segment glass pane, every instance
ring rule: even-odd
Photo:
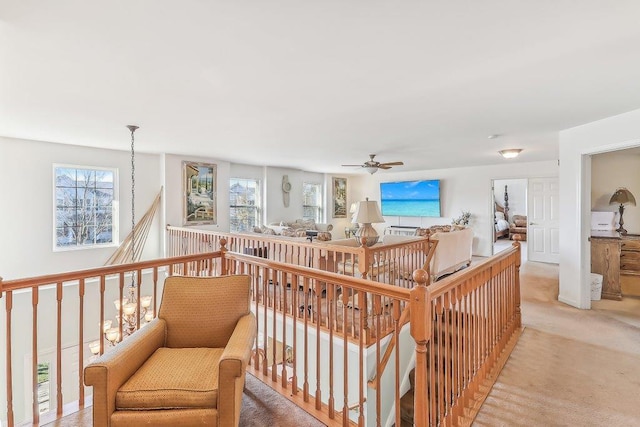
[[[75,188],[69,188],[63,187],[65,188],[56,188],[56,207],[75,207],[76,196],[76,192]]]
[[[114,175],[112,171],[104,171],[96,171],[96,188],[103,189],[113,189],[114,185],[113,181],[114,179]]]
[[[76,170],[68,168],[55,168],[56,183],[56,187],[69,187],[76,188]]]
[[[70,246],[76,244],[75,232],[73,227],[61,227],[56,229],[56,246]]]

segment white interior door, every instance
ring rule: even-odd
[[[527,233],[528,247],[528,260],[533,261],[551,263],[559,263],[559,190],[558,177],[552,178],[533,178],[529,179],[528,191],[528,229]]]

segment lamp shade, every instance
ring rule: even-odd
[[[620,205],[630,204],[636,207],[636,201],[633,195],[628,189],[624,188],[618,188],[611,197],[609,203],[612,204],[622,204]]]
[[[354,223],[359,223],[363,224],[368,223],[381,223],[385,222],[383,218],[379,207],[377,201],[370,201],[367,199],[364,201],[360,201],[358,204],[358,208],[356,213],[352,221]]]

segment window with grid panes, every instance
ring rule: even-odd
[[[241,178],[230,178],[230,232],[236,232],[251,231],[255,227],[260,225],[260,184],[258,180]]]
[[[303,183],[303,219],[312,219],[317,223],[321,223],[322,213],[322,188],[321,184],[313,183]]]

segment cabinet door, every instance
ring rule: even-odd
[[[620,241],[612,239],[591,239],[591,272],[603,275],[602,294],[602,298],[621,300],[620,275]]]

